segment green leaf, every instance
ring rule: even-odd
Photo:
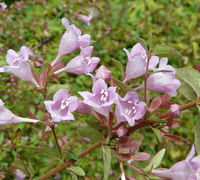
[[[104,166],[104,180],[108,180],[110,170],[111,166],[111,151],[110,147],[102,145],[103,158]]]
[[[91,118],[93,119],[86,119],[86,123],[93,128],[97,130],[98,130],[102,131],[103,129],[103,127],[99,125],[99,124],[95,118]]]
[[[167,46],[161,45],[156,45],[153,49],[153,54],[157,56],[164,57],[180,57],[181,55],[178,51],[173,48]]]
[[[113,58],[111,59],[115,66],[119,69],[122,74],[124,73],[123,67],[122,63],[117,60],[116,60]]]
[[[16,159],[12,164],[12,166],[16,168],[17,169],[18,169],[23,172],[26,176],[29,176],[26,170],[25,169],[23,164],[21,160],[20,159]]]
[[[200,155],[200,116],[196,123],[195,130],[195,149],[197,153],[197,155]]]
[[[2,133],[0,133],[0,145],[3,141],[4,139],[4,134]]]
[[[52,158],[53,157],[60,158],[60,156],[58,152],[48,148],[41,147],[37,147],[23,146],[18,146],[18,147],[23,149],[26,150],[30,150],[32,154],[33,153],[37,153],[42,154],[48,155],[47,156]]]
[[[137,41],[141,44],[143,48],[147,50],[147,46],[145,41],[143,41],[145,40],[139,37],[136,37]]]
[[[17,146],[20,142],[21,140],[21,131],[19,127],[16,132],[15,131],[13,138],[12,136],[12,141],[13,145]]]
[[[124,95],[125,94],[128,92],[133,91],[135,91],[133,89],[126,84],[119,80],[113,77],[112,78],[112,79],[122,91]]]
[[[85,173],[81,167],[77,166],[72,166],[69,168],[67,169],[69,170],[75,174],[79,176],[85,176]]]
[[[162,144],[162,136],[160,130],[155,128],[152,128],[156,136],[158,142]]]
[[[85,124],[81,126],[79,130],[80,134],[85,137],[89,138],[92,142],[96,142],[99,141],[102,137],[103,136],[101,132],[97,129],[93,128],[90,126],[86,124]]]
[[[72,180],[78,180],[77,176],[73,173],[72,172],[70,173],[72,177]]]
[[[193,100],[197,99],[200,95],[200,73],[196,70],[194,68],[190,68],[187,67],[183,68],[177,68],[176,71],[177,80],[178,78],[181,82],[181,87],[179,88],[179,92],[189,100]]]
[[[157,168],[160,164],[164,156],[166,149],[164,148],[158,152],[152,159],[151,162],[143,169],[146,171]]]
[[[68,150],[69,154],[71,159],[76,160],[78,160],[78,157],[74,151],[70,150]]]
[[[70,89],[70,85],[68,84],[57,84],[50,86],[47,90],[47,96],[48,98],[53,96],[55,93],[56,92],[61,89],[69,90]]]

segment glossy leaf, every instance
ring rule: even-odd
[[[196,123],[195,130],[195,147],[197,155],[200,155],[200,116]]]
[[[125,94],[130,91],[135,91],[133,89],[126,84],[119,80],[115,78],[112,78],[112,79],[121,90],[122,90],[123,94]]]
[[[81,176],[85,176],[85,172],[83,170],[80,166],[72,166],[69,168],[67,169],[69,170],[75,174],[76,175]]]
[[[111,59],[115,66],[119,69],[122,74],[124,73],[123,64],[122,66],[121,62],[112,58],[113,59]]]
[[[180,93],[188,99],[191,100],[193,100],[198,99],[196,98],[200,96],[200,73],[196,70],[194,68],[190,68],[186,67],[187,68],[180,68],[176,69],[177,80],[178,78],[181,82],[181,86],[179,90]]]
[[[160,130],[155,128],[152,128],[155,134],[158,141],[158,142],[162,144],[162,136]]]
[[[144,168],[145,171],[149,171],[149,170],[157,168],[160,164],[164,156],[166,149],[164,148],[158,152],[152,159],[150,163]]]
[[[180,57],[181,55],[177,50],[171,47],[166,46],[162,45],[156,45],[153,50],[153,55],[155,55],[161,57]]]
[[[110,147],[102,145],[103,158],[104,166],[104,180],[108,180],[109,176],[109,174],[111,166],[111,151]]]

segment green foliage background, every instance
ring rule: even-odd
[[[93,55],[101,58],[101,63],[109,67],[115,77],[120,78],[120,73],[114,65],[111,60],[113,58],[121,62],[125,69],[126,61],[126,55],[123,50],[123,48],[131,49],[136,42],[135,36],[140,36],[147,41],[151,33],[152,35],[153,45],[161,44],[173,47],[179,51],[183,55],[179,58],[169,58],[169,63],[175,67],[192,67],[200,62],[200,54],[199,50],[200,38],[200,0],[134,0],[130,1],[118,0],[93,1],[81,0],[34,0],[36,1],[27,0],[25,1],[5,1],[10,7],[4,11],[0,11],[0,64],[6,64],[5,58],[8,49],[13,49],[18,51],[23,44],[32,49],[35,54],[32,58],[36,70],[40,71],[42,66],[47,66],[47,63],[53,61],[57,54],[59,42],[65,30],[61,23],[61,17],[67,17],[72,24],[74,24],[81,29],[83,33],[87,33],[91,35],[92,42],[91,43],[94,47]],[[0,96],[10,110],[16,114],[27,118],[29,111],[37,115],[38,118],[44,119],[44,114],[39,110],[44,108],[43,98],[38,92],[34,91],[34,86],[16,78],[13,84],[10,74],[5,73],[0,75]],[[23,139],[21,145],[28,145],[44,147],[49,146],[56,150],[53,139],[50,133],[44,131],[45,127],[40,125],[28,129],[29,125],[23,124],[13,125],[0,128],[0,160],[1,170],[6,172],[6,179],[12,179],[13,177],[9,167],[16,158],[16,153],[12,150],[8,148],[8,144],[3,144],[3,139],[11,139],[13,133],[21,127],[23,136],[28,136],[30,139]],[[92,117],[78,115],[75,122],[60,122],[56,130],[60,139],[66,138],[68,142],[62,144],[66,150],[72,149],[77,154],[91,143],[84,141],[77,131],[85,122],[85,120]],[[103,173],[103,165],[99,150],[96,150],[78,163],[84,170],[87,176],[93,179],[99,178],[102,179]],[[192,142],[194,141],[194,125],[197,119],[197,110],[193,108],[183,112],[181,116],[181,126],[171,132],[176,135],[180,135]],[[59,164],[58,160],[50,158],[44,155],[36,156],[31,156],[30,151],[26,151],[22,148],[24,158],[31,163],[34,168],[35,176],[38,176]],[[59,84],[70,85],[71,93],[76,95],[77,91],[89,90],[92,85],[90,78],[83,75],[79,76],[65,73],[61,73]],[[175,143],[167,142],[167,153],[162,163],[162,167],[169,167],[177,161],[184,159],[190,148],[190,147],[181,143]],[[153,153],[161,149],[161,146],[157,145],[155,136],[150,128],[146,128],[139,131],[144,135],[144,139],[141,151]],[[77,15],[79,13],[87,15],[90,10],[95,14],[91,22],[91,26],[88,26],[79,19]],[[112,164],[113,173],[109,179],[116,179],[120,174],[116,159],[113,159]],[[180,93],[174,101],[175,102],[182,105],[188,102]],[[62,57],[64,65],[79,52],[77,51],[69,55]],[[63,179],[70,178],[65,171],[61,173]],[[141,135],[137,133],[134,138],[142,139]],[[127,168],[128,175],[132,175],[132,170]],[[52,80],[48,87],[58,82]],[[138,163],[139,167],[144,167],[145,163]],[[9,164],[6,167],[5,162]]]

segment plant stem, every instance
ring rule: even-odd
[[[68,167],[76,161],[72,159],[70,159],[59,166],[55,168],[49,172],[38,179],[39,180],[44,180],[62,170]],[[96,149],[101,146],[106,139],[101,139],[100,141],[86,149],[81,153],[78,156],[79,159],[86,155],[87,154],[95,149]]]
[[[55,141],[55,142],[60,154],[61,159],[62,157],[61,148],[60,148],[57,137],[55,131],[55,127],[53,123],[51,126],[50,124],[50,127],[52,131]]]

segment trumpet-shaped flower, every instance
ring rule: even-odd
[[[169,169],[165,169],[161,168],[162,169],[156,169],[152,171],[152,173],[160,177],[171,178],[169,179],[175,180],[179,180],[177,179],[184,180],[199,180],[200,178],[200,155],[195,157],[194,158],[195,153],[195,149],[194,146],[193,146],[189,154],[186,159],[179,162],[178,162]]]
[[[72,113],[70,112],[73,112],[77,109],[78,105],[78,98],[74,96],[70,96],[69,98],[67,91],[63,89],[61,89],[55,93],[53,97],[53,101],[44,101],[44,103],[54,122],[59,122],[63,120],[74,120],[74,117]]]
[[[38,120],[32,119],[24,118],[14,115],[11,111],[4,107],[4,104],[2,100],[0,98],[0,125],[5,125],[13,123],[17,123],[26,122],[34,123],[38,122]]]
[[[146,51],[139,42],[132,48],[131,52],[124,48],[125,53],[126,52],[128,59],[127,65],[126,68],[126,76],[124,80],[124,82],[125,82],[131,79],[136,78],[142,75],[146,72],[147,60],[148,60],[147,56]],[[150,59],[148,68],[149,70],[153,70],[158,63],[159,59],[157,56],[152,56]]]
[[[31,70],[31,68],[28,62],[29,54],[29,50],[27,47],[23,46],[22,46],[20,50],[20,53],[18,54],[13,50],[12,49],[8,50],[6,60],[9,65],[10,66],[4,66],[0,67],[0,72],[9,72],[22,79],[26,81],[28,81],[34,84],[38,87],[39,86],[38,84],[33,77]]]
[[[69,25],[69,21],[65,18],[62,18],[62,24],[66,27],[66,31],[63,35],[60,42],[58,54],[56,58],[52,63],[51,65],[53,66],[61,61],[61,56],[68,54],[74,51],[80,47],[85,47],[89,45],[90,43],[90,35],[87,34],[81,35],[81,32],[79,28],[78,28],[74,25]]]
[[[82,49],[79,56],[77,56],[70,61],[65,67],[53,73],[57,74],[64,71],[73,73],[78,74],[87,74],[87,75],[95,69],[100,60],[98,57],[91,57],[92,52],[93,50],[93,46],[88,46],[90,47],[82,48]]]
[[[116,95],[116,87],[111,87],[107,88],[107,86],[104,80],[102,79],[98,79],[94,84],[92,90],[93,93],[91,93],[87,91],[79,92],[80,95],[84,98],[83,103],[87,104],[93,108],[94,110],[108,118],[109,116],[109,112],[111,108],[113,103],[114,103]]]
[[[176,89],[177,90],[180,86],[181,84],[179,80],[175,79],[175,70],[172,66],[168,65],[167,64],[167,58],[161,58],[159,65],[159,68],[155,69],[154,68],[154,73],[149,76],[147,80],[147,89],[152,91],[159,92],[164,92],[168,94],[168,95],[173,97],[177,95]],[[144,88],[144,83],[139,87],[136,89]],[[159,72],[161,71],[167,71],[165,72]],[[167,72],[168,71],[170,72]]]
[[[128,122],[130,126],[134,126],[135,122],[135,120],[141,119],[145,114],[146,112],[146,105],[144,102],[140,101],[138,95],[134,92],[129,92],[124,96],[126,97],[122,98],[118,95],[117,102],[116,100],[115,116],[117,119],[117,121],[118,123],[123,122]]]

